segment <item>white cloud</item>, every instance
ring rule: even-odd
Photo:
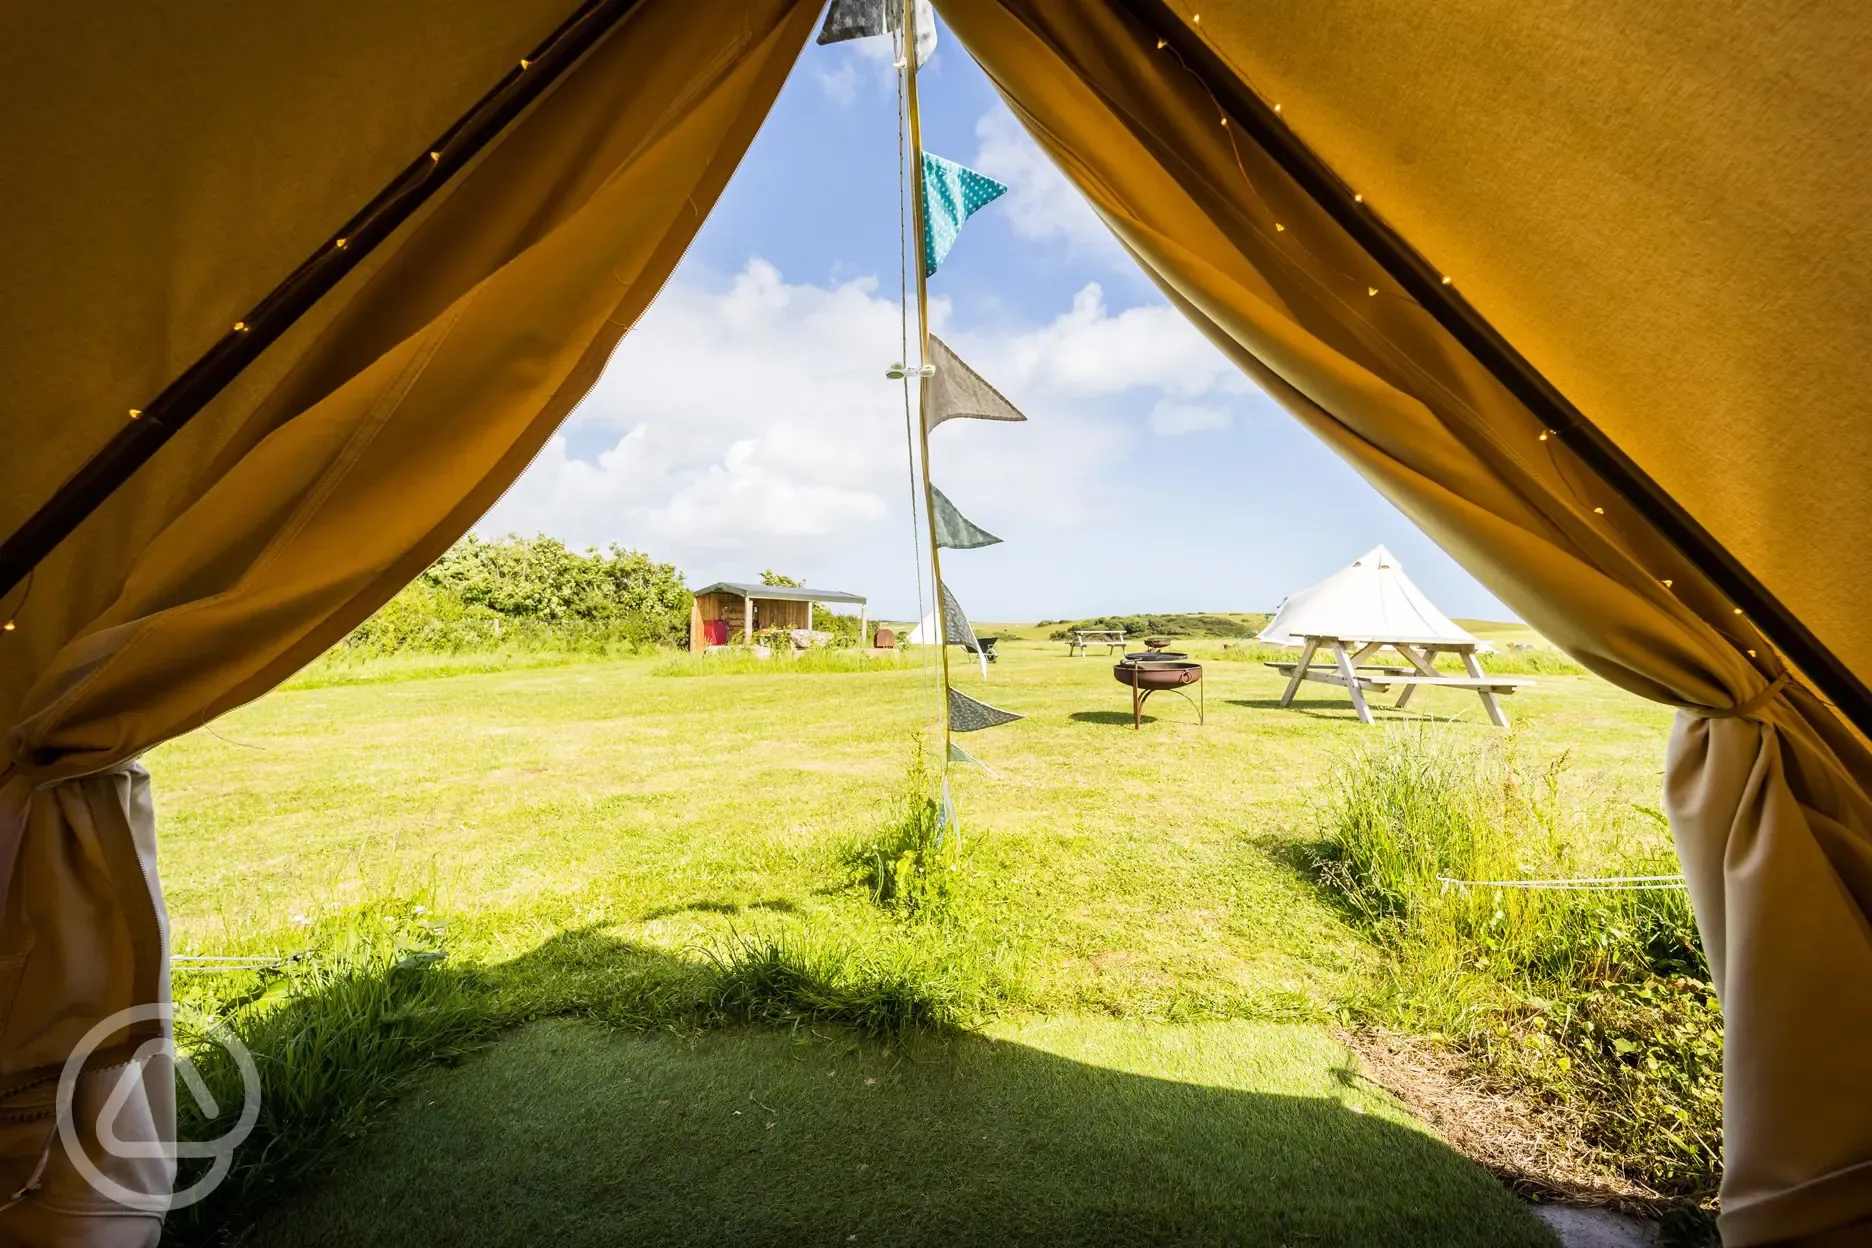
[[[896,78],[894,41],[891,37],[878,36],[846,41],[826,49],[811,49],[808,53],[815,81],[829,99],[841,107],[849,107],[857,101],[861,87],[867,87],[870,94],[883,98],[890,98],[896,91]],[[836,60],[836,67],[829,69],[819,67],[821,62]]]
[[[834,71],[814,70],[815,78],[821,88],[832,101],[842,107],[848,107],[856,101],[858,80],[855,68],[851,60],[845,58]]]
[[[1151,410],[1146,422],[1152,431],[1161,436],[1177,436],[1195,433],[1226,430],[1233,425],[1233,413],[1228,409],[1209,405],[1180,403],[1160,398]]]
[[[883,375],[884,365],[899,354],[896,303],[878,298],[870,278],[829,288],[786,284],[772,265],[756,259],[722,292],[673,283],[615,353],[599,383],[536,462],[479,527],[484,531],[546,531],[580,544],[617,540],[670,557],[697,558],[782,541],[796,549],[838,539],[848,528],[879,522],[887,515],[886,489],[893,475],[903,474],[901,433],[891,436],[895,392]],[[592,461],[573,457],[570,445],[602,438],[608,447]]]
[[[869,277],[829,286],[787,283],[772,265],[756,258],[722,290],[677,279],[620,346],[597,385],[523,476],[477,528],[483,533],[547,532],[577,546],[621,541],[702,575],[746,576],[764,565],[805,570],[859,556],[878,566],[907,564],[909,486],[902,392],[883,372],[900,354],[899,305]],[[1013,543],[1120,516],[1132,505],[1121,468],[1149,402],[1149,426],[1161,435],[1227,427],[1244,382],[1214,349],[1166,305],[1110,311],[1092,284],[1055,320],[1030,330],[990,334],[950,326],[944,337],[1032,418],[1020,425],[961,420],[946,423],[933,438],[934,477],[968,516]]]
[[[1007,217],[1016,234],[1028,238],[1062,237],[1074,251],[1098,255],[1129,265],[1129,260],[1090,205],[1005,107],[998,107],[979,118],[976,128],[978,147],[972,166],[1009,186],[1009,194],[1003,198]]]
[[[1165,304],[1143,305],[1110,314],[1100,284],[1090,283],[1076,293],[1070,310],[1033,332],[983,341],[975,352],[1011,384],[1018,384],[1071,396],[1115,395],[1133,389],[1157,389],[1177,398],[1191,399],[1210,394],[1236,395],[1254,392],[1238,370],[1177,311]]]

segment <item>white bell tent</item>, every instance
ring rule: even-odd
[[[1305,680],[1345,687],[1360,721],[1369,725],[1376,722],[1364,695],[1400,691],[1394,709],[1405,710],[1419,686],[1460,688],[1476,694],[1490,722],[1501,728],[1507,724],[1496,695],[1513,693],[1523,681],[1486,675],[1474,657],[1487,646],[1447,617],[1410,581],[1393,555],[1380,545],[1324,581],[1287,598],[1257,640],[1300,649],[1297,660],[1268,664],[1289,678],[1280,705],[1288,706]],[[1438,654],[1457,654],[1465,672],[1461,675],[1445,674],[1434,667]],[[1380,650],[1392,650],[1403,664],[1377,662]],[[1315,664],[1316,655],[1329,656],[1324,664]]]
[[[1490,648],[1442,613],[1405,573],[1395,556],[1380,544],[1344,569],[1314,585],[1288,597],[1257,639],[1275,645],[1300,647],[1307,636],[1330,636],[1349,641],[1468,645],[1484,651]]]

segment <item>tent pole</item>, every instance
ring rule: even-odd
[[[1164,0],[1118,0],[1147,35],[1173,51],[1180,62],[1216,99],[1230,118],[1479,363],[1714,586],[1787,658],[1803,671],[1860,733],[1872,739],[1872,689],[1678,502],[1602,432],[1455,290],[1434,267],[1353,192]]]
[[[934,508],[929,449],[929,379],[922,371],[929,358],[928,292],[924,252],[926,210],[917,80],[916,0],[904,0],[901,25],[911,157],[913,248],[919,341],[918,398],[918,425],[921,477],[929,534],[929,550],[935,593],[934,616],[936,642],[941,659],[943,686],[940,707],[943,741],[941,768],[946,771],[952,731],[949,709],[950,672],[940,553],[934,521]]]
[[[639,0],[587,0],[341,228],[238,321],[235,326],[143,408],[130,412],[126,423],[0,546],[0,596],[8,593],[165,444],[379,245],[473,160],[589,50],[635,8]]]

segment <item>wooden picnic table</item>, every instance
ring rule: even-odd
[[[1074,630],[1073,638],[1069,643],[1069,655],[1084,656],[1091,645],[1106,645],[1109,655],[1114,648],[1122,653],[1128,642],[1125,630]]]
[[[1301,657],[1295,662],[1270,662],[1266,665],[1290,676],[1279,705],[1288,707],[1302,682],[1309,680],[1346,687],[1361,723],[1375,723],[1364,694],[1389,692],[1393,685],[1402,689],[1394,708],[1405,709],[1417,688],[1427,685],[1472,690],[1478,695],[1492,725],[1502,728],[1508,725],[1496,695],[1512,694],[1518,687],[1531,682],[1486,675],[1478,665],[1475,643],[1429,643],[1384,639],[1358,639],[1305,635]],[[1433,664],[1438,654],[1459,654],[1467,675],[1459,676],[1438,672]],[[1387,647],[1403,658],[1409,666],[1375,664],[1367,661]],[[1332,663],[1313,665],[1314,654],[1322,648],[1331,651]]]

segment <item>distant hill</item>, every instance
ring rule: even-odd
[[[1066,620],[1042,620],[1035,627],[1042,630],[1051,629],[1045,634],[1052,640],[1068,640],[1075,630],[1123,630],[1129,637],[1216,638],[1237,639],[1251,637],[1263,627],[1270,617],[1262,613],[1179,613],[1175,614],[1134,614]]]

